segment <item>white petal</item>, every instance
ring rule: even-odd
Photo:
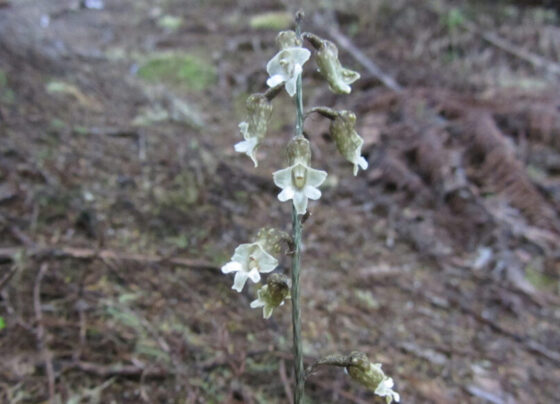
[[[250,307],[253,308],[257,308],[262,307],[266,304],[262,301],[263,300],[257,299],[250,303]]]
[[[284,51],[280,51],[267,63],[266,70],[270,77],[277,75],[283,77],[283,74],[284,70],[280,62],[285,56],[285,55]]]
[[[393,398],[395,402],[400,402],[400,395],[396,392],[393,391],[392,394]]]
[[[256,150],[255,150],[258,143],[258,138],[254,137],[238,143],[234,147],[235,151],[244,153],[251,158],[256,168],[258,166],[258,162],[255,154]]]
[[[267,273],[273,271],[278,265],[278,260],[270,254],[259,245],[259,249],[252,255],[254,259],[258,262],[259,271],[262,273]]]
[[[290,97],[292,97],[294,96],[296,92],[296,88],[297,76],[294,76],[286,81],[285,86],[285,88]]]
[[[258,270],[256,268],[247,273],[248,277],[254,282],[252,283],[257,283],[260,281],[261,277]]]
[[[266,258],[264,258],[261,260],[259,268],[261,273],[268,273],[273,271],[278,265],[278,261],[273,257],[268,254],[267,254]]]
[[[237,272],[234,279],[234,283],[232,287],[232,289],[236,290],[237,292],[241,292],[248,278],[248,274],[247,273],[243,271],[238,271],[240,272]]]
[[[257,142],[257,138],[250,138],[252,139],[242,141],[235,144],[234,148],[236,152],[249,153],[255,148]]]
[[[291,48],[287,48],[286,50],[289,50],[291,54],[293,61],[297,64],[301,66],[303,66],[310,57],[311,54],[309,50],[305,48],[301,47],[295,47]]]
[[[279,170],[273,173],[273,180],[276,186],[277,186],[281,188],[285,188],[291,185],[292,183],[292,167],[290,167],[280,170]]]
[[[266,84],[270,87],[272,88],[277,86],[285,81],[285,77],[283,75],[277,74],[272,76],[267,80]]]
[[[270,318],[272,314],[273,310],[273,307],[268,305],[265,305],[263,311],[263,318],[266,319]]]
[[[240,245],[236,248],[232,257],[231,260],[239,263],[243,266],[244,266],[248,259],[250,254],[254,248],[255,243],[246,243]]]
[[[306,185],[304,189],[304,192],[306,196],[310,199],[314,200],[318,200],[321,196],[321,191],[316,188],[309,185]]]
[[[327,178],[327,174],[325,171],[319,170],[314,169],[309,167],[307,170],[307,184],[311,186],[316,187],[320,186],[326,179]]]
[[[295,193],[293,199],[293,203],[295,207],[298,214],[305,214],[307,209],[308,201],[308,199],[303,192],[299,191]]]
[[[238,262],[233,261],[229,262],[223,266],[222,265],[221,271],[225,274],[233,272],[237,272],[241,270],[242,270],[242,265]]]
[[[290,199],[293,199],[295,192],[293,187],[289,186],[288,186],[279,193],[278,196],[279,201],[284,202]]]
[[[387,389],[391,389],[394,385],[394,382],[392,378],[387,378],[389,379],[385,379],[385,386]]]
[[[368,163],[365,159],[364,157],[360,156],[358,160],[358,164],[362,170],[364,170],[368,168]]]
[[[392,388],[394,384],[393,379],[391,378],[384,378],[379,384],[375,390],[375,394],[379,395],[380,396],[388,396],[392,394],[393,393]]]

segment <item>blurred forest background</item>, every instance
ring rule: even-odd
[[[350,165],[337,156],[325,120],[312,115],[304,128],[313,141],[315,167],[330,172],[320,201],[311,205],[312,217],[306,222],[302,286],[306,361],[335,352],[364,351],[394,378],[403,403],[556,403],[560,401],[560,85],[560,15],[557,1],[361,0],[303,2],[242,0],[0,0],[0,403],[288,403],[292,381],[290,309],[288,304],[264,322],[261,311],[248,309],[256,290],[231,291],[231,279],[219,271],[237,246],[265,224],[288,229],[290,206],[278,203],[270,173],[282,166],[278,150],[293,133],[293,102],[284,94],[274,101],[273,121],[256,170],[248,158],[233,151],[233,144],[241,139],[236,123],[244,119],[246,96],[265,89],[265,64],[276,52],[275,33],[291,26],[292,14],[300,5],[307,12],[303,28],[339,43],[342,64],[363,73],[350,96],[334,96],[308,63],[304,79],[304,104],[355,110],[370,169],[353,178]],[[353,383],[340,369],[323,369],[307,381],[307,393],[313,403],[369,403],[381,400]]]

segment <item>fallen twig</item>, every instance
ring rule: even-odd
[[[6,286],[13,276],[17,271],[17,266],[12,267],[10,270],[0,281],[0,292],[2,291],[5,286]]]
[[[166,263],[182,267],[205,269],[213,270],[218,268],[217,266],[208,262],[178,257],[166,257],[155,255],[140,254],[114,251],[112,250],[99,250],[83,248],[63,247],[38,247],[25,250],[27,256],[35,258],[67,258],[91,260],[99,259],[104,260],[110,259],[117,260],[139,262],[146,264],[162,264]],[[23,249],[19,247],[8,247],[6,248],[0,248],[0,262],[14,262],[16,255]]]
[[[38,347],[40,354],[44,361],[48,382],[49,399],[51,403],[54,403],[55,389],[55,381],[54,368],[52,362],[52,355],[47,346],[46,341],[46,335],[43,323],[41,300],[40,299],[40,290],[41,282],[48,269],[48,264],[43,263],[35,280],[33,295],[34,308],[37,325],[36,332]]]
[[[279,375],[289,404],[293,404],[293,394],[292,390],[290,386],[290,382],[287,375],[286,371],[285,360],[281,359],[283,360],[280,360],[279,369]]]
[[[169,372],[162,368],[146,368],[133,365],[123,365],[119,364],[111,365],[103,365],[89,362],[79,361],[70,366],[68,369],[77,369],[94,375],[103,378],[118,376],[133,378],[163,378],[168,376]]]
[[[467,21],[462,21],[461,24],[465,29],[482,37],[487,42],[518,58],[528,62],[537,67],[542,68],[551,73],[558,75],[560,75],[560,64],[554,62],[510,43],[504,39],[493,33],[489,32],[482,32],[474,23]]]

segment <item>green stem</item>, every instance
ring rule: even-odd
[[[296,107],[297,111],[296,130],[296,136],[303,136],[303,129],[304,113],[303,109],[302,90],[302,74],[300,74],[297,79],[296,86]]]
[[[292,206],[292,234],[294,246],[294,250],[292,258],[292,286],[291,290],[292,312],[294,364],[296,383],[294,391],[294,404],[301,404],[304,397],[304,390],[305,376],[303,362],[303,355],[301,331],[300,283],[301,255],[302,227],[302,221],[294,206]],[[302,75],[300,74],[297,79],[296,88],[296,108],[297,112],[296,129],[296,136],[301,136],[303,133],[303,119],[302,82]],[[301,40],[301,21],[303,17],[303,13],[299,11],[296,17],[296,34]]]
[[[294,404],[300,404],[304,396],[304,385],[305,379],[303,361],[303,356],[301,330],[300,286],[301,252],[302,226],[301,216],[297,214],[295,207],[292,207],[292,219],[294,250],[292,258],[292,286],[291,291],[292,313],[293,339],[294,363],[296,382],[294,393]]]

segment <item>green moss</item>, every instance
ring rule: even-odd
[[[536,288],[540,290],[554,290],[555,286],[557,285],[557,281],[553,278],[544,274],[533,267],[533,266],[529,265],[525,268],[525,273],[527,281],[533,285]]]
[[[214,67],[198,57],[191,54],[163,54],[152,57],[143,64],[138,71],[138,76],[148,82],[153,83],[162,83],[181,87],[187,90],[201,91],[207,88],[216,82],[216,73]]]
[[[181,26],[183,22],[182,18],[174,16],[169,15],[165,15],[159,18],[157,23],[159,27],[172,31],[174,31],[181,27]]]

